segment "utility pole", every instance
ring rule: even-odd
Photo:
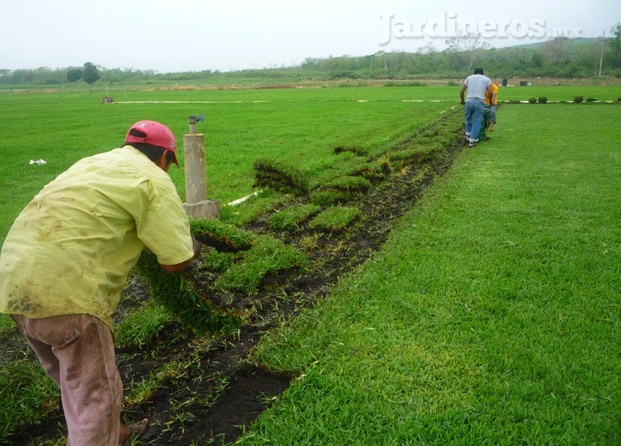
[[[602,75],[603,53],[604,54],[605,35],[605,30],[603,33],[602,40],[600,56],[599,69],[599,77],[603,76]]]

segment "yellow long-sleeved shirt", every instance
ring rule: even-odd
[[[118,304],[129,273],[145,247],[155,253],[160,263],[172,265],[184,262],[193,255],[189,223],[180,199],[169,176],[143,154],[130,145],[81,160],[46,186],[41,191],[20,214],[13,224],[5,240],[0,256],[0,313],[21,314],[33,318],[85,313],[96,316],[112,327],[112,316]]]

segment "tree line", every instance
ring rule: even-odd
[[[318,58],[306,58],[299,66],[270,66],[269,68],[223,72],[216,70],[204,70],[199,72],[159,73],[153,70],[119,69],[107,69],[88,62],[81,67],[54,69],[43,67],[33,70],[14,70],[0,69],[0,85],[29,85],[50,86],[83,81],[90,85],[101,79],[108,84],[119,82],[206,80],[220,78],[250,78],[330,80],[341,79],[398,79],[437,78],[460,79],[469,74],[474,66],[484,67],[486,74],[496,78],[535,77],[581,78],[602,75],[621,78],[621,23],[613,27],[609,38],[571,38],[560,36],[541,43],[503,48],[489,48],[477,35],[471,34],[457,36],[446,40],[446,48],[438,52],[431,43],[415,52],[396,51],[392,52],[381,51],[371,55]]]

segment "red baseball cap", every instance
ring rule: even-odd
[[[162,124],[154,121],[142,120],[134,124],[129,130],[127,134],[125,143],[129,144],[134,143],[144,143],[159,147],[172,153],[174,157],[174,162],[179,167],[176,155],[176,143],[174,135],[169,128]]]

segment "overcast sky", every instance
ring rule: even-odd
[[[0,0],[0,69],[62,68],[82,65],[87,61],[106,68],[154,70],[160,73],[209,70],[224,71],[297,65],[309,57],[358,56],[401,50],[414,52],[427,45],[442,51],[446,39],[464,30],[482,33],[484,41],[495,47],[546,41],[559,33],[575,37],[609,36],[611,27],[621,21],[621,0],[532,0],[487,2],[442,0],[312,0],[301,2],[293,0],[53,0]]]

